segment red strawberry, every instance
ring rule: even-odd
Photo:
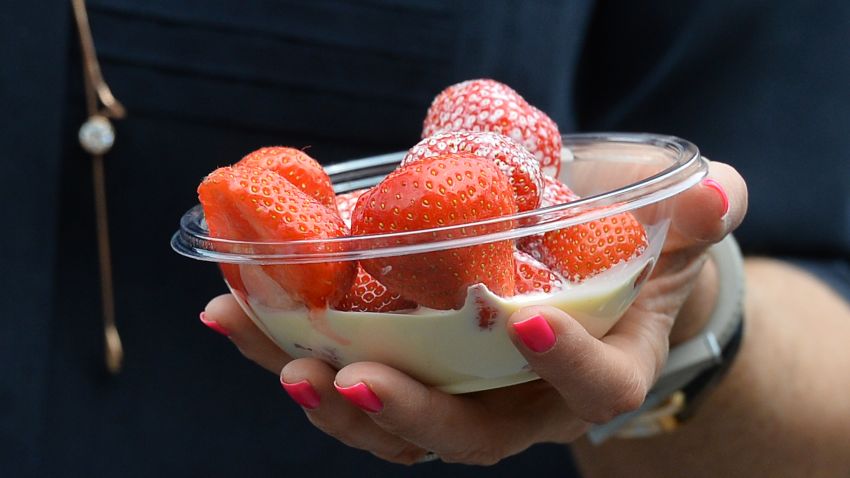
[[[540,208],[549,207],[555,205],[559,205],[579,199],[579,196],[574,193],[571,189],[556,178],[544,175],[543,182],[543,191],[541,197]],[[543,234],[538,234],[517,239],[517,246],[519,250],[529,254],[535,259],[539,261],[541,258],[540,251],[543,238]]]
[[[400,167],[359,199],[352,218],[352,232],[356,235],[409,231],[463,224],[516,213],[517,208],[508,179],[493,162],[469,153],[450,153],[425,159]],[[437,309],[459,308],[463,305],[469,285],[482,283],[497,295],[510,296],[514,290],[512,241],[507,240],[439,251],[365,260],[361,261],[363,268],[392,291],[421,305]],[[459,229],[448,233],[434,232],[429,240],[447,239],[452,236],[474,236],[499,230],[503,226],[486,225]]]
[[[445,89],[433,100],[424,122],[422,137],[426,138],[440,131],[491,131],[505,135],[526,147],[539,161],[544,172],[556,177],[560,170],[562,142],[556,123],[544,113],[531,105],[514,90],[506,85],[490,79],[477,79],[455,84]]]
[[[357,276],[352,287],[335,307],[335,309],[343,311],[374,312],[388,312],[416,308],[416,303],[403,299],[400,295],[389,292],[386,287],[365,271],[362,267],[358,267]]]
[[[348,227],[351,228],[351,215],[360,196],[369,189],[361,189],[337,195],[335,199],[337,208],[340,216]]]
[[[515,293],[519,295],[533,293],[550,293],[564,287],[564,281],[562,277],[548,268],[547,266],[536,260],[530,255],[520,251],[514,251],[515,273]]]
[[[400,164],[405,165],[423,158],[462,151],[470,152],[493,161],[509,179],[514,191],[519,211],[531,210],[537,208],[540,202],[543,178],[539,162],[524,148],[509,138],[498,133],[462,131],[447,131],[438,133],[424,139],[410,149]]]
[[[541,208],[555,205],[559,205],[579,199],[579,196],[572,191],[569,187],[556,178],[548,176],[544,176],[543,181],[543,192],[541,196]]]
[[[573,282],[580,282],[606,270],[619,263],[630,259],[642,253],[647,245],[646,233],[640,223],[629,213],[622,213],[589,222],[550,232],[544,234],[542,239],[536,246],[532,241],[530,254]]]
[[[320,164],[314,159],[301,150],[287,147],[274,146],[261,148],[247,155],[234,166],[239,167],[255,167],[274,171],[308,195],[328,207],[335,209],[335,194],[330,179]]]
[[[338,215],[304,193],[273,171],[244,166],[236,168],[226,167],[218,169],[206,177],[198,188],[199,197],[204,210],[211,237],[248,241],[287,241],[332,238],[348,235],[348,229]],[[327,263],[263,266],[264,271],[274,280],[295,300],[303,302],[314,308],[322,308],[339,300],[349,289],[356,271],[354,262],[327,262]],[[310,247],[328,252],[332,247],[315,245],[305,247],[304,252],[311,252]]]

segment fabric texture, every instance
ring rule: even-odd
[[[564,476],[574,472],[563,447],[543,444],[487,470],[435,462],[404,469],[348,448],[314,429],[278,386],[276,378],[243,359],[229,342],[203,328],[195,318],[209,298],[226,290],[215,267],[178,257],[167,245],[182,213],[196,203],[195,187],[206,173],[262,145],[282,144],[303,147],[324,163],[405,149],[416,143],[430,98],[450,83],[479,76],[505,81],[554,118],[563,130],[637,130],[679,135],[696,143],[708,157],[736,165],[751,186],[751,212],[738,237],[747,251],[839,259],[850,257],[850,139],[845,130],[850,121],[850,58],[846,54],[850,8],[845,2],[663,2],[379,0],[360,1],[182,0],[90,0],[90,20],[106,80],[129,111],[128,118],[116,123],[117,143],[106,159],[118,323],[127,353],[123,374],[109,379],[102,370],[102,345],[90,159],[80,149],[75,134],[85,118],[79,54],[69,4],[47,8],[19,1],[0,15],[0,100],[6,109],[0,141],[6,180],[0,191],[5,220],[0,242],[0,359],[5,364],[0,379],[0,476],[327,476],[344,472],[356,476],[514,476],[537,473]]]

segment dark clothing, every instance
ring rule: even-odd
[[[488,76],[508,83],[557,121],[563,132],[582,130],[638,130],[678,135],[695,142],[710,158],[734,164],[745,175],[751,190],[750,215],[737,237],[750,252],[817,255],[845,263],[850,255],[850,54],[850,4],[841,1],[797,2],[533,1],[370,0],[366,1],[91,0],[90,19],[105,77],[130,114],[117,124],[117,144],[106,160],[118,319],[126,351],[125,370],[115,379],[103,374],[100,313],[90,161],[77,144],[76,132],[85,118],[79,54],[70,8],[64,3],[46,8],[38,2],[17,2],[0,15],[0,95],[4,111],[0,140],[6,181],[0,191],[4,214],[0,284],[0,476],[329,476],[343,472],[357,476],[513,476],[538,473],[567,475],[571,468],[563,447],[542,445],[487,470],[434,463],[403,469],[346,447],[314,429],[279,388],[276,378],[240,357],[232,344],[204,329],[195,318],[210,297],[225,290],[216,268],[177,256],[167,245],[181,214],[196,202],[195,187],[206,173],[262,145],[310,146],[310,154],[326,163],[402,149],[416,143],[429,100],[450,82]]]

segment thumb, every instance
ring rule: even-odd
[[[703,249],[720,240],[740,225],[746,213],[748,202],[748,195],[745,181],[733,167],[719,162],[709,161],[709,174],[697,185],[673,198],[675,206],[671,228],[664,246],[664,251],[669,252],[698,246]]]
[[[635,353],[629,348],[607,343],[590,335],[581,324],[560,309],[544,306],[533,306],[521,310],[513,314],[508,322],[509,333],[517,348],[524,356],[533,370],[559,392],[568,406],[579,418],[592,423],[604,423],[618,415],[637,409],[643,402],[654,378],[656,366],[654,354]]]

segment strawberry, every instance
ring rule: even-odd
[[[556,205],[559,205],[579,199],[579,196],[572,191],[569,187],[556,178],[548,176],[544,176],[543,181],[543,192],[541,196],[540,208]]]
[[[211,237],[245,241],[291,241],[340,237],[348,234],[348,229],[337,214],[304,193],[274,171],[243,166],[219,168],[204,179],[198,189],[199,198],[203,206]],[[356,272],[353,262],[328,262],[311,264],[264,265],[263,270],[295,300],[303,302],[313,308],[322,308],[339,300],[348,290]],[[309,245],[300,250],[311,252],[320,248],[324,252],[332,252],[333,247],[326,245]]]
[[[389,292],[386,287],[365,271],[362,267],[358,267],[357,275],[353,285],[340,302],[334,308],[343,311],[374,312],[388,312],[416,308],[416,303],[403,299],[400,295]]]
[[[352,233],[358,235],[411,231],[463,224],[516,213],[517,208],[508,179],[493,162],[470,153],[460,152],[426,158],[398,168],[378,185],[361,196],[352,215]],[[508,296],[514,292],[512,241],[505,240],[478,245],[431,252],[363,260],[362,267],[393,292],[424,306],[439,309],[461,308],[470,285],[482,283],[496,294]],[[434,231],[428,241],[446,240],[452,237],[474,236],[495,232],[505,226],[492,224],[458,229],[446,232]]]
[[[301,150],[288,147],[273,146],[261,148],[250,153],[237,163],[235,167],[254,167],[274,171],[308,195],[331,209],[335,209],[335,194],[330,179],[320,164],[314,159]]]
[[[428,111],[423,127],[422,137],[426,138],[440,131],[491,131],[505,135],[526,147],[539,161],[544,172],[552,176],[557,176],[560,171],[562,140],[556,123],[544,113],[531,105],[514,90],[506,85],[490,79],[478,79],[467,81],[450,86],[435,97]]]
[[[545,233],[540,241],[531,241],[525,244],[526,249],[531,255],[561,274],[572,282],[580,282],[604,271],[623,261],[626,261],[641,254],[647,246],[646,234],[640,223],[629,213],[622,213],[562,229]]]
[[[405,165],[424,158],[451,152],[466,151],[491,160],[504,172],[512,184],[519,211],[531,210],[537,208],[540,202],[543,178],[539,162],[524,148],[509,138],[498,133],[462,131],[445,131],[426,138],[410,149],[400,164]]]
[[[530,255],[515,249],[514,253],[515,273],[515,291],[516,295],[535,293],[550,293],[564,287],[564,279],[558,274],[554,272],[542,263],[536,260]]]
[[[340,216],[348,227],[351,228],[351,216],[359,197],[368,189],[361,189],[337,195],[335,199],[336,203],[336,206]]]
[[[574,193],[571,189],[556,178],[544,175],[543,180],[543,191],[541,195],[540,208],[549,207],[555,205],[559,205],[579,199],[579,196]],[[543,233],[525,237],[517,239],[517,248],[521,251],[530,254],[534,260],[540,260],[540,249],[543,238]]]

